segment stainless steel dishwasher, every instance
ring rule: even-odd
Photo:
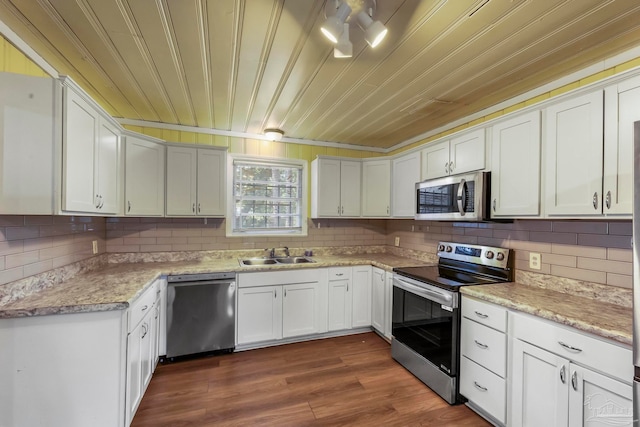
[[[176,357],[223,350],[229,352],[233,351],[235,344],[235,304],[236,294],[235,273],[225,272],[223,273],[191,274],[168,276],[167,299],[167,336],[166,359],[172,360]]]

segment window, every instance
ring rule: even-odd
[[[232,162],[231,197],[231,211],[228,217],[227,234],[232,235],[261,234],[295,234],[302,235],[306,234],[306,201],[304,197],[306,170],[306,162],[300,161],[284,161],[242,158],[234,158]]]

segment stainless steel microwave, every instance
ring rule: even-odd
[[[415,220],[483,221],[489,219],[490,181],[490,172],[479,171],[474,173],[455,175],[416,183],[416,207]]]

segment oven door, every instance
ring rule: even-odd
[[[459,347],[458,338],[460,319],[458,304],[458,293],[427,285],[405,277],[394,275],[393,284],[392,329],[393,338],[418,354],[448,375],[454,377],[458,375],[458,356]]]

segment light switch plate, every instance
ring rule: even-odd
[[[400,242],[400,238],[401,237],[397,236],[395,238],[395,245],[396,247],[399,246]]]
[[[98,252],[98,242],[97,240],[93,240],[92,243],[92,250],[93,254],[97,254]]]
[[[529,258],[529,267],[532,269],[540,270],[541,268],[541,254],[539,253],[535,253],[531,252]]]

